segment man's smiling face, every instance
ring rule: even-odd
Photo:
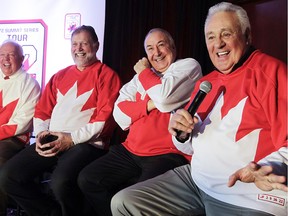
[[[92,64],[97,60],[96,53],[98,50],[99,45],[97,44],[93,44],[92,40],[88,32],[84,31],[81,31],[81,32],[74,35],[73,36],[71,40],[71,51],[72,57],[79,70],[81,71]]]
[[[15,73],[22,65],[22,64],[24,57],[20,51],[17,47],[13,42],[7,42],[2,45],[0,49],[0,67],[5,76],[9,76]]]
[[[165,72],[171,64],[175,61],[176,55],[175,47],[171,47],[171,44],[170,44],[168,39],[165,34],[160,31],[156,31],[151,33],[146,37],[145,44],[145,50],[149,61],[153,68],[157,71],[161,73]]]
[[[229,74],[232,70],[234,65],[237,64],[240,59],[244,54],[247,48],[247,39],[244,33],[242,33],[239,21],[235,13],[229,12],[219,12],[214,14],[208,22],[205,28],[205,37],[206,43],[210,58],[214,66],[220,71],[224,74]]]

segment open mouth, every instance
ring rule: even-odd
[[[83,53],[76,53],[75,56],[78,57],[83,57],[87,54]]]
[[[2,65],[5,67],[10,67],[12,65],[10,63],[6,63]]]
[[[159,62],[163,60],[165,58],[163,57],[159,57],[154,60],[157,62]]]
[[[228,55],[230,52],[231,51],[223,51],[225,52],[220,52],[216,53],[218,57],[220,57]]]

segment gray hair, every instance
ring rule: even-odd
[[[173,38],[169,32],[161,28],[154,28],[152,29],[146,34],[144,42],[144,48],[146,51],[145,43],[146,39],[148,36],[150,34],[154,32],[161,32],[167,37],[169,44],[175,51],[176,53],[176,48],[175,43]]]
[[[24,52],[22,46],[18,43],[16,41],[9,39],[8,39],[4,41],[3,42],[0,46],[0,48],[4,45],[9,43],[14,45],[16,49],[18,55],[22,56],[22,57],[24,56]]]
[[[99,41],[98,42],[98,37],[96,33],[94,28],[91,26],[81,25],[83,26],[80,26],[73,31],[71,37],[71,38],[76,34],[80,33],[81,32],[86,32],[90,35],[93,42],[94,43],[98,43]]]
[[[231,12],[235,13],[239,21],[242,33],[243,34],[245,34],[247,30],[250,32],[251,32],[251,27],[250,23],[249,18],[246,11],[241,7],[227,2],[222,2],[213,6],[209,9],[208,14],[206,18],[205,25],[205,30],[207,24],[210,20],[213,15],[219,12]]]

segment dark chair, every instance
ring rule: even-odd
[[[6,213],[7,211],[7,216],[26,216],[26,215],[23,209],[21,209],[21,208],[13,199],[9,198],[8,199],[8,205],[7,209]]]
[[[50,187],[51,178],[50,180],[51,172],[49,171],[45,172],[40,176],[35,178],[35,181],[39,183],[41,191],[46,194],[51,194],[49,195],[53,196]],[[23,209],[11,198],[10,197],[8,201],[7,216],[27,216],[27,215]]]

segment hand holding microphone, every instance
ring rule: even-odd
[[[197,93],[187,110],[191,115],[193,117],[195,114],[198,108],[204,99],[207,94],[208,93],[209,93],[212,87],[211,83],[208,81],[203,81],[200,85],[199,91]],[[176,138],[178,141],[184,143],[189,137],[189,133],[177,130],[176,133],[177,133]]]

